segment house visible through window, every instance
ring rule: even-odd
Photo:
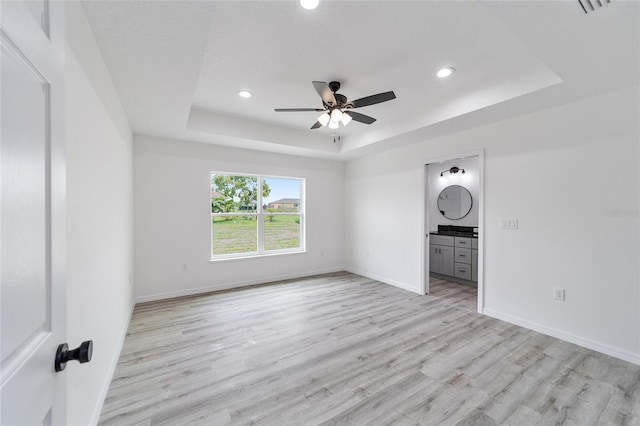
[[[304,251],[304,179],[294,178],[227,174],[213,172],[211,176],[212,258],[238,257]]]

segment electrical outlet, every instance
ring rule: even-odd
[[[563,288],[554,288],[554,299],[558,301],[565,301],[565,289]]]
[[[187,271],[188,269],[188,267],[186,263],[184,264],[182,264],[182,271]]]

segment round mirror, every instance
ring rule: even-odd
[[[453,220],[457,220],[466,216],[472,208],[472,197],[469,191],[465,188],[459,185],[452,185],[443,189],[439,195],[437,201],[438,209],[444,217]]]

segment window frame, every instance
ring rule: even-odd
[[[246,212],[241,211],[224,213],[215,213],[211,212],[211,195],[209,200],[210,220],[210,261],[248,258],[269,256],[287,254],[306,253],[306,216],[305,212],[306,198],[306,179],[301,177],[284,176],[230,172],[210,171],[209,188],[209,195],[212,190],[211,185],[211,179],[216,175],[249,177],[257,179],[257,208],[255,212]],[[214,254],[214,244],[213,221],[213,217],[227,217],[230,216],[254,216],[256,219],[256,251],[238,253],[218,254]],[[299,212],[265,212],[262,190],[264,180],[269,178],[278,179],[295,180],[300,182],[300,191]],[[299,247],[271,250],[265,250],[264,246],[265,238],[265,217],[270,215],[295,216],[299,217]]]

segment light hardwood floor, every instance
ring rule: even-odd
[[[307,425],[324,424],[471,425],[509,424],[514,425],[640,425],[640,367],[513,325],[477,314],[475,288],[441,281],[432,283],[430,296],[421,296],[350,273],[337,273],[229,291],[136,305],[121,356],[99,422],[104,425],[160,424]]]

